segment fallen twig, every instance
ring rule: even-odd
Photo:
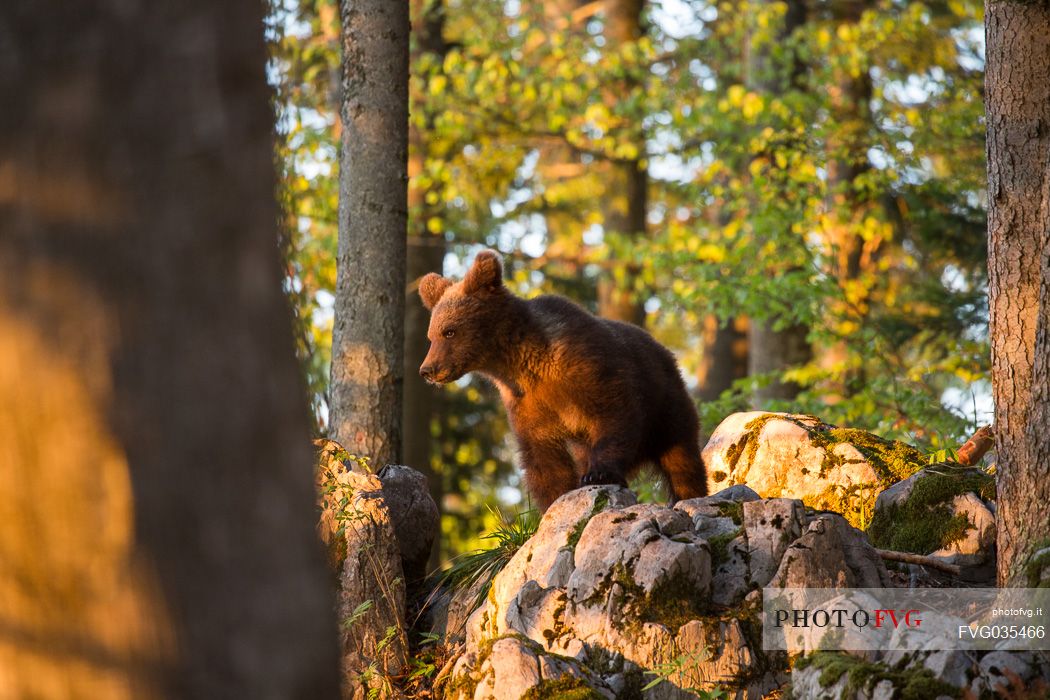
[[[878,549],[877,552],[882,559],[886,560],[919,565],[938,570],[956,576],[960,575],[961,570],[959,566],[950,564],[934,557],[926,556],[912,553]]]

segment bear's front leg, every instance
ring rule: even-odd
[[[573,458],[564,444],[552,441],[533,441],[519,437],[519,447],[521,463],[528,492],[542,514],[560,496],[577,487],[576,473]]]
[[[627,487],[627,476],[633,463],[637,451],[636,447],[624,439],[608,437],[598,440],[591,448],[588,456],[587,471],[580,480],[580,486],[609,484]]]

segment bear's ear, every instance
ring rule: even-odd
[[[452,280],[446,278],[436,273],[428,273],[419,281],[419,294],[424,305],[427,310],[432,310],[447,289],[453,284]]]
[[[468,271],[463,282],[465,294],[471,294],[484,289],[494,290],[502,286],[502,266],[499,254],[491,250],[484,250],[477,255],[472,266]]]

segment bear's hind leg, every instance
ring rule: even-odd
[[[681,445],[675,445],[662,454],[659,460],[659,466],[668,481],[674,500],[684,500],[707,495],[707,486],[706,471],[698,450]]]
[[[618,437],[607,437],[598,440],[589,450],[587,465],[587,470],[580,479],[580,486],[611,484],[627,487],[627,475],[636,459],[637,449],[635,445],[629,443]]]
[[[557,498],[578,486],[573,458],[564,445],[556,443],[525,443],[520,444],[521,465],[527,489],[535,505],[541,513],[546,511]]]

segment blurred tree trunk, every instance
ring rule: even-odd
[[[332,360],[330,436],[352,453],[370,457],[376,466],[400,461],[402,433],[407,207],[409,3],[384,0],[341,0],[343,59],[342,132],[339,192],[339,235]]]
[[[749,350],[749,319],[743,316],[731,317],[722,322],[715,315],[709,315],[701,320],[700,335],[701,359],[696,372],[697,385],[696,398],[702,402],[715,401],[724,391],[729,390],[735,380],[745,378],[748,374]],[[720,228],[730,220],[724,213],[725,201],[718,197],[703,213],[712,228]],[[702,429],[711,428],[715,426],[702,426]]]
[[[987,63],[986,94],[989,194],[989,278],[993,392],[995,401],[997,462],[998,577],[1000,585],[1024,585],[1023,566],[1035,547],[1050,537],[1050,433],[1050,80],[1050,4],[1007,1],[989,1],[986,6]]]
[[[604,219],[605,230],[630,237],[641,237],[645,235],[648,206],[648,175],[643,163],[646,146],[640,127],[637,148],[640,157],[628,161],[610,163]],[[598,283],[598,311],[601,316],[644,326],[645,322],[644,304],[635,291],[636,272],[622,264],[615,267],[614,274],[601,276]],[[606,0],[605,5],[605,33],[607,50],[616,50],[623,45],[638,41],[644,34],[642,19],[644,0]]]
[[[748,375],[757,375],[778,372],[809,362],[812,358],[812,351],[807,338],[809,328],[800,324],[791,324],[784,328],[776,329],[778,318],[757,319],[749,319],[748,351]],[[777,79],[757,77],[770,72],[768,64],[771,59],[765,51],[749,51],[749,60],[752,87],[774,95],[782,92],[790,86]],[[752,400],[756,406],[772,399],[790,400],[796,397],[800,388],[793,382],[783,382],[778,380],[753,391]],[[805,0],[786,0],[787,9],[782,30],[784,38],[788,37],[808,20]],[[792,67],[790,80],[795,81],[802,74],[803,66],[800,61]]]
[[[877,203],[857,188],[856,180],[870,169],[867,152],[872,121],[870,103],[872,96],[872,82],[867,70],[856,76],[844,71],[839,73],[835,85],[831,86],[831,117],[836,124],[833,138],[829,137],[827,147],[829,152],[827,175],[829,220],[827,244],[834,274],[840,286],[850,285],[872,270],[883,241],[878,235],[866,241],[857,233],[866,218],[872,215]],[[850,352],[844,340],[817,348],[818,362],[825,370],[838,377],[829,388],[826,400],[832,404],[855,392],[862,383],[856,369],[848,366]],[[853,26],[857,24],[868,4],[857,0],[837,0],[828,6],[836,26]]]
[[[547,234],[545,254],[542,270],[548,289],[565,294],[584,303],[594,302],[597,294],[595,281],[585,274],[584,245],[582,238],[583,218],[577,208],[560,206],[547,208],[543,215]],[[538,170],[544,184],[560,185],[585,175],[590,166],[583,164],[580,153],[563,140],[550,139],[541,141],[538,146],[539,156]],[[560,34],[568,39],[585,31],[584,25],[591,14],[580,10],[588,10],[588,0],[543,0],[543,29],[547,35]],[[540,266],[540,261],[532,261],[531,265]]]
[[[316,510],[306,401],[293,354],[291,319],[281,288],[271,111],[264,70],[263,4],[248,1],[123,4],[11,0],[0,7],[0,264],[0,623],[0,696],[7,698],[334,697],[339,690],[334,601],[315,531]]]
[[[430,314],[422,305],[415,283],[428,272],[441,272],[446,251],[443,233],[430,233],[427,222],[443,212],[441,204],[431,204],[426,200],[430,190],[418,182],[428,155],[427,142],[433,123],[432,114],[415,115],[409,128],[408,193],[409,218],[412,234],[408,239],[407,256],[407,278],[411,283],[406,294],[405,307],[404,396],[402,420],[403,428],[403,462],[427,476],[431,494],[441,512],[443,503],[443,475],[435,473],[432,463],[433,442],[431,432],[436,409],[436,389],[423,381],[418,372],[427,352],[429,343],[427,336]],[[443,34],[445,13],[443,0],[412,0],[413,27],[417,27],[413,46],[414,60],[428,53],[437,61],[442,61],[448,49]],[[440,562],[440,545],[432,548],[431,567],[435,568]],[[425,111],[425,100],[415,106]],[[418,123],[421,118],[425,122],[421,128]]]
[[[696,375],[698,381],[697,398],[701,401],[714,401],[725,391],[731,388],[733,381],[747,377],[748,365],[748,322],[746,318],[740,317],[731,318],[723,326],[717,317],[710,315],[703,319],[701,330],[701,339],[703,354]]]
[[[748,348],[748,372],[750,376],[782,371],[807,363],[812,357],[812,350],[807,340],[808,327],[801,324],[793,324],[781,330],[774,329],[774,318],[761,321],[752,318],[749,325]],[[754,405],[758,406],[768,400],[791,400],[797,396],[800,388],[795,382],[776,380],[765,386],[754,389],[752,398]]]

